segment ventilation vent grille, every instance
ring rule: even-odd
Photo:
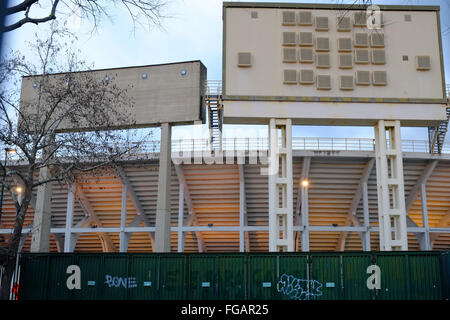
[[[374,47],[384,47],[385,45],[385,40],[384,35],[383,33],[375,32],[373,33],[372,33],[370,37],[371,41],[371,46]]]
[[[241,67],[250,67],[251,65],[251,53],[247,52],[242,52],[238,53],[238,66]]]
[[[316,67],[319,68],[330,68],[330,55],[327,53],[321,53],[316,55],[317,56]]]
[[[295,11],[283,11],[282,14],[282,24],[286,26],[291,26],[296,25],[296,18]]]
[[[357,47],[368,47],[368,34],[366,33],[356,33],[354,39],[354,46]]]
[[[368,64],[369,62],[369,51],[367,50],[355,50],[355,63],[358,64]]]
[[[351,75],[341,75],[340,78],[340,89],[343,90],[353,90],[354,86],[353,85],[353,76]]]
[[[328,17],[316,17],[315,20],[315,30],[318,31],[328,31]]]
[[[353,67],[353,59],[352,54],[340,54],[339,57],[339,68],[344,69],[349,69]]]
[[[316,51],[329,51],[330,47],[329,42],[329,38],[316,38]]]
[[[384,50],[373,50],[372,53],[372,64],[385,64],[386,61],[385,52]]]
[[[331,79],[330,75],[317,75],[316,80],[317,89],[322,90],[330,90],[331,88]]]
[[[301,48],[299,54],[299,61],[302,63],[312,63],[313,61],[313,50],[310,48]]]
[[[310,26],[311,26],[313,21],[312,16],[312,12],[308,11],[300,11],[299,16],[299,25]]]
[[[339,38],[338,41],[338,51],[343,52],[348,52],[352,51],[352,39],[350,38]]]
[[[296,33],[294,32],[283,32],[283,45],[286,46],[296,46]]]
[[[284,70],[284,83],[287,84],[297,84],[297,71],[295,70]]]
[[[373,74],[373,84],[376,85],[382,86],[387,84],[387,76],[386,71],[373,71],[372,76]]]
[[[431,57],[429,56],[417,56],[416,59],[416,66],[417,70],[430,70],[431,68]]]
[[[367,26],[367,18],[366,11],[361,11],[363,12],[355,12],[354,15],[354,26],[360,27],[364,27]]]
[[[344,32],[349,31],[351,31],[351,21],[350,17],[345,17],[346,16],[342,17],[337,17],[337,26],[338,31]]]
[[[300,32],[299,35],[299,45],[302,46],[312,46],[313,44],[313,36],[312,32]]]
[[[301,70],[299,74],[300,77],[299,82],[302,84],[313,84],[314,82],[314,74],[313,70]]]
[[[283,48],[283,62],[290,63],[296,63],[297,61],[297,52],[295,48]]]
[[[356,74],[356,84],[359,85],[370,85],[370,72],[368,71],[357,71]]]

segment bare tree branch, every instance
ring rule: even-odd
[[[24,0],[17,5],[7,8],[6,13],[7,16],[13,16],[24,12],[23,17],[7,26],[3,27],[3,32],[7,32],[15,30],[26,24],[31,23],[36,25],[57,19],[58,17],[65,18],[74,13],[73,7],[80,11],[79,17],[89,20],[93,23],[93,30],[97,29],[100,22],[103,17],[111,19],[108,6],[112,3],[115,6],[122,6],[127,12],[133,23],[134,29],[137,24],[144,26],[144,21],[148,27],[153,26],[161,26],[161,19],[165,18],[163,11],[167,5],[168,0],[51,0]],[[36,7],[47,3],[50,1],[51,5],[46,14],[39,17],[31,17],[30,12]]]

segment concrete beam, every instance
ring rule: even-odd
[[[434,228],[445,228],[450,230],[447,226],[450,221],[450,208],[448,211],[442,218]],[[436,241],[439,236],[439,233],[434,233],[430,235],[430,246],[432,249]],[[430,229],[430,230],[431,231],[433,228]]]
[[[370,159],[366,164],[364,168],[358,185],[350,207],[347,214],[345,225],[352,223],[356,226],[361,226],[361,224],[356,216],[357,208],[362,196],[363,192],[363,187],[367,182],[372,170],[375,163],[375,159]],[[346,242],[348,236],[348,232],[342,232],[338,240],[336,248],[337,251],[344,251]],[[364,237],[362,233],[360,233],[362,243],[364,241]]]
[[[239,221],[241,229],[240,234],[240,252],[250,252],[250,245],[248,232],[243,231],[243,227],[248,225],[247,209],[246,200],[245,183],[244,164],[238,164],[239,177],[240,185],[240,201],[239,199],[240,208]]]
[[[146,226],[149,227],[150,223],[148,219],[145,214],[145,212],[141,203],[123,167],[117,165],[116,168],[117,173],[123,185],[131,199],[136,210],[138,216],[141,216]],[[154,242],[155,240],[154,236],[153,232],[149,234],[151,243],[154,250]],[[123,205],[124,199],[122,194],[122,203]],[[125,210],[122,205],[122,210],[126,211],[126,207]],[[126,203],[126,197],[125,200]]]
[[[189,214],[188,221],[186,222],[186,226],[190,226],[196,223],[197,219],[195,209],[194,209],[189,189],[185,178],[183,169],[181,165],[175,163],[175,169],[177,174],[178,180],[180,185],[183,185],[184,200],[187,206]],[[206,248],[204,240],[202,234],[199,232],[195,232],[194,238],[196,238],[199,252],[205,252]]]
[[[95,225],[96,228],[102,228],[103,225],[93,209],[89,201],[81,187],[75,182],[72,186],[74,190],[75,194],[75,199],[77,200],[86,216],[89,218],[81,222],[88,224]],[[114,245],[111,239],[108,234],[103,234],[99,232],[97,234],[101,240],[102,246],[104,252],[115,252],[116,250]],[[76,244],[76,240],[75,242],[74,246]]]

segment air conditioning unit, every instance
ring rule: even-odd
[[[322,90],[330,90],[331,88],[331,79],[330,75],[317,75],[316,78],[316,83],[317,89]]]
[[[341,32],[346,32],[351,31],[351,20],[349,16],[340,16],[342,17],[337,17],[337,30]]]
[[[353,90],[354,87],[353,82],[353,76],[351,75],[341,75],[340,78],[340,89],[343,90]]]
[[[355,81],[357,85],[370,85],[370,72],[368,71],[357,71],[356,74],[356,79]]]
[[[299,77],[299,83],[302,84],[313,84],[314,82],[314,71],[312,70],[308,70],[304,69],[306,70],[300,70]]]
[[[366,11],[359,11],[354,13],[354,26],[359,27],[366,27],[367,25],[367,15]]]
[[[384,47],[385,45],[385,40],[384,33],[374,31],[370,36],[371,47]]]
[[[355,52],[355,64],[368,64],[369,62],[369,50],[363,49],[356,49]]]
[[[302,63],[311,63],[314,61],[313,56],[313,49],[311,48],[300,48],[299,53],[299,62]]]
[[[372,81],[373,85],[381,86],[385,86],[387,83],[387,75],[386,71],[373,71],[372,74]]]
[[[312,46],[313,44],[313,36],[312,32],[300,32],[299,35],[299,45],[302,46]]]
[[[282,14],[282,25],[287,26],[295,26],[296,24],[296,16],[295,11],[283,11]]]
[[[357,47],[368,47],[369,42],[368,39],[368,34],[366,33],[355,33],[354,38],[354,46]]]
[[[330,68],[330,55],[327,53],[317,53],[316,56],[316,67],[319,68]]]
[[[422,70],[422,71],[431,69],[431,57],[429,56],[416,56],[416,69],[418,70]]]
[[[296,63],[297,61],[297,50],[294,48],[283,48],[283,62],[288,63]]]
[[[238,66],[241,67],[250,67],[251,65],[251,53],[247,52],[242,52],[238,53]]]
[[[351,69],[353,66],[353,58],[352,54],[339,54],[339,68],[342,69]]]
[[[295,70],[284,70],[284,84],[297,84],[297,71]]]
[[[296,40],[296,32],[283,32],[283,46],[295,46],[297,45]]]
[[[385,52],[384,50],[372,50],[372,64],[384,64],[386,63],[386,59]]]
[[[330,49],[330,47],[329,38],[319,37],[317,37],[316,40],[316,51],[329,51]]]
[[[315,30],[318,31],[328,31],[328,17],[315,17]]]
[[[350,38],[339,38],[338,41],[338,51],[341,52],[351,52],[352,50],[352,39]]]
[[[313,22],[312,16],[312,12],[308,11],[300,11],[299,15],[299,19],[298,24],[304,26],[311,26]]]

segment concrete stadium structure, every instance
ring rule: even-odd
[[[55,184],[36,191],[26,218],[22,242],[22,251],[43,252],[207,252],[393,250],[448,250],[450,245],[450,156],[444,144],[449,112],[444,78],[438,7],[415,7],[383,6],[384,19],[398,19],[410,24],[408,29],[402,24],[385,24],[382,45],[359,24],[347,30],[335,29],[335,16],[344,7],[313,5],[238,3],[224,3],[224,82],[207,83],[205,67],[199,62],[189,115],[181,120],[170,117],[171,99],[167,100],[163,119],[144,119],[144,126],[161,125],[161,142],[150,142],[142,150],[142,158],[122,162],[107,174],[82,177],[72,185]],[[331,48],[315,47],[321,57],[329,50],[333,67],[320,65],[318,60],[307,68],[318,76],[306,87],[298,80],[304,66],[297,59],[297,37],[289,44],[288,37],[304,27],[296,20],[301,12],[310,12],[316,19],[316,29],[307,23],[306,32],[329,33]],[[351,125],[375,125],[376,139],[305,138],[292,136],[292,124]],[[372,52],[374,62],[337,67],[341,52],[333,47],[340,37],[341,31],[350,38],[363,32],[372,42],[362,51]],[[211,138],[204,141],[171,141],[171,125],[205,121],[202,102],[206,102]],[[222,123],[266,123],[270,127],[268,139],[221,139]],[[13,227],[15,211],[11,199],[4,198],[0,229],[0,245],[7,243]],[[430,127],[430,141],[400,141],[400,124]],[[155,95],[148,82],[140,87],[140,108],[155,110],[158,99],[146,99],[146,90]],[[126,71],[126,77],[140,84],[148,67],[134,67],[133,75]],[[166,70],[180,81],[189,81],[181,64]],[[335,86],[330,75],[351,78],[352,89]],[[373,74],[370,87],[360,85],[357,79],[359,71]],[[263,173],[268,163],[280,167],[280,175]],[[50,227],[44,230],[35,224],[41,216],[51,220]],[[195,152],[212,152],[218,163],[197,156]],[[281,56],[293,47],[295,60],[288,62]],[[401,38],[411,45],[404,50],[394,44]],[[50,246],[40,239],[43,233],[51,234]],[[404,38],[404,33],[412,28],[423,31]],[[172,81],[166,81],[163,90],[169,97]],[[273,34],[264,32],[265,28],[274,29],[273,24],[280,26]],[[428,42],[426,47],[418,45],[417,38]],[[267,51],[278,40],[276,52]],[[120,69],[111,69],[119,79],[121,75]],[[268,42],[261,41],[260,34],[266,34]],[[173,99],[179,102],[183,95],[174,95]],[[259,18],[264,28],[255,27]],[[21,163],[10,163],[19,169]],[[322,17],[327,21],[325,30]]]

